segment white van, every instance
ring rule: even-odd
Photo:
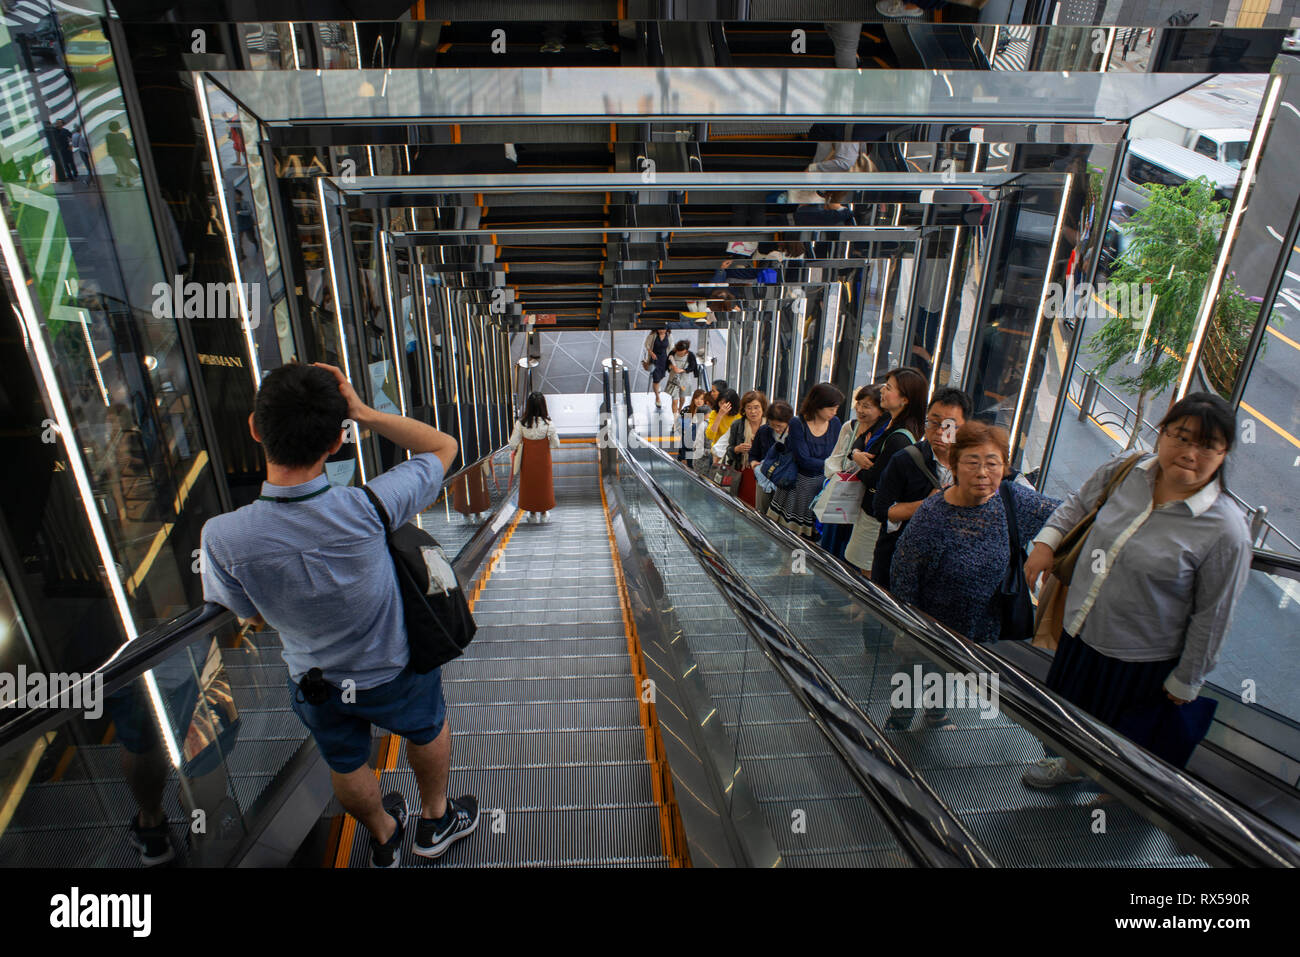
[[[1115,203],[1126,207],[1129,214],[1147,205],[1149,195],[1145,187],[1152,184],[1177,186],[1203,176],[1215,186],[1216,198],[1230,200],[1236,188],[1239,171],[1193,151],[1161,139],[1137,139],[1131,141],[1117,187]]]

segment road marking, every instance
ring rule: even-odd
[[[1087,418],[1098,427],[1117,443],[1124,444],[1126,440],[1109,427],[1101,423],[1093,416],[1090,413]],[[1077,408],[1080,408],[1079,403],[1067,396],[1069,402]]]
[[[1244,401],[1241,401],[1241,408],[1245,409],[1249,414],[1260,421],[1296,447],[1300,449],[1300,440],[1265,416]]]
[[[1284,242],[1284,238],[1275,230],[1270,226],[1266,226],[1267,232],[1276,240],[1280,242]],[[1293,246],[1293,250],[1298,253],[1300,253],[1300,246]]]
[[[1271,333],[1288,345],[1300,351],[1300,344],[1270,326],[1266,326],[1267,331]]]

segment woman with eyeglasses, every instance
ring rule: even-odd
[[[1106,463],[1048,519],[1024,568],[1031,589],[1051,567],[1055,548],[1099,500],[1110,479],[1127,466],[1128,472],[1110,493],[1089,530],[1065,598],[1064,626],[1046,686],[1106,723],[1120,728],[1168,700],[1181,707],[1197,697],[1207,675],[1214,669],[1234,607],[1248,580],[1253,548],[1246,517],[1225,489],[1223,473],[1238,429],[1234,410],[1218,395],[1202,391],[1187,396],[1173,406],[1160,423],[1156,451]],[[1024,774],[1024,784],[1047,789],[1082,779],[1064,757],[1048,756]],[[1164,742],[1153,739],[1138,741],[1164,757]]]
[[[1009,467],[1008,435],[1005,429],[973,420],[961,426],[948,452],[954,485],[924,500],[900,533],[891,564],[891,590],[896,598],[916,605],[971,641],[985,643],[1002,639],[1002,619],[994,597],[1006,576],[1011,558],[1007,506],[1014,507],[1017,529],[1024,549],[1061,503],[1017,482],[1003,482]]]

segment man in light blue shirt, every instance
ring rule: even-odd
[[[402,601],[380,518],[361,487],[332,487],[324,474],[324,461],[343,446],[345,419],[355,422],[358,431],[370,429],[413,454],[369,483],[397,528],[433,503],[458,449],[455,439],[426,424],[366,407],[337,367],[290,364],[267,374],[259,389],[249,428],[267,455],[267,478],[258,501],[207,521],[201,538],[204,597],[229,609],[245,621],[263,622],[280,632],[294,706],[331,769],[333,787],[342,805],[370,830],[374,866],[396,866],[408,809],[397,791],[380,798],[376,777],[368,766],[372,723],[407,739],[407,756],[419,784],[422,808],[413,850],[421,856],[436,857],[478,825],[478,804],[472,795],[448,801],[446,789],[451,750],[439,668],[421,676],[407,669],[409,654]],[[312,700],[298,684],[316,668],[325,682],[323,701]]]

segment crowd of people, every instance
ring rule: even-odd
[[[722,380],[695,392],[681,413],[679,459],[774,522],[819,545],[846,565],[974,643],[1031,639],[1037,626],[1030,595],[1055,571],[1065,580],[1043,585],[1037,627],[1051,627],[1057,648],[1046,686],[1180,766],[1210,725],[1206,708],[1190,707],[1216,662],[1235,602],[1245,587],[1252,557],[1246,516],[1227,493],[1222,479],[1237,430],[1232,407],[1213,393],[1193,393],[1172,406],[1160,424],[1156,449],[1110,460],[1064,501],[1042,494],[1013,469],[1007,430],[974,418],[969,395],[948,385],[930,392],[925,376],[904,366],[853,393],[853,416],[841,424],[838,412],[846,397],[829,382],[812,386],[796,410],[753,389],[740,396]],[[1082,777],[1065,758],[1050,753],[1023,777],[1030,787],[1054,787]],[[911,728],[914,710],[895,707],[886,725],[891,731]],[[945,709],[926,710],[926,727],[953,728]],[[1071,579],[1061,569],[1062,552],[1082,555]]]

